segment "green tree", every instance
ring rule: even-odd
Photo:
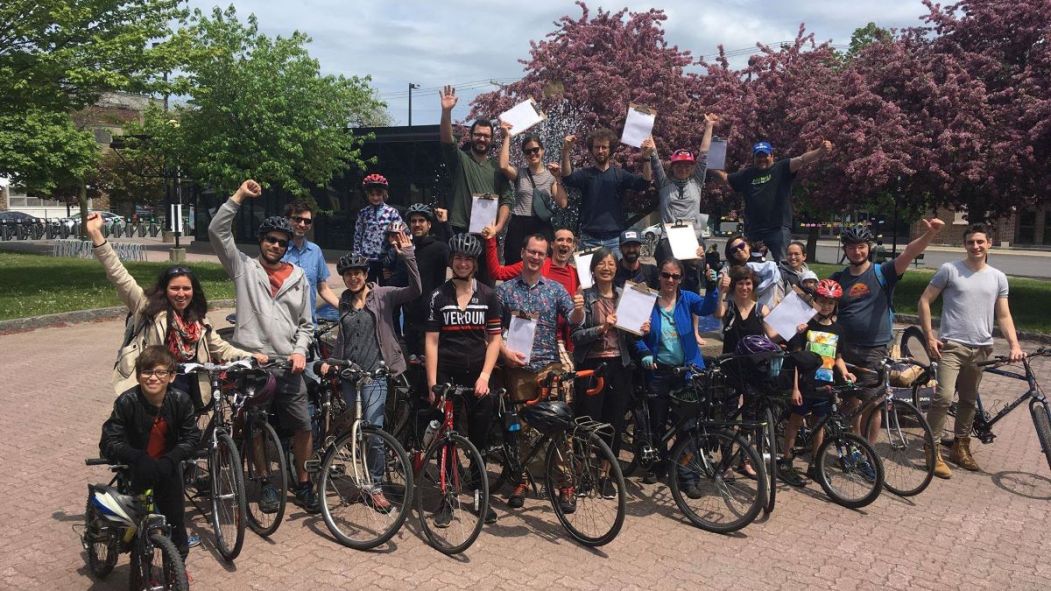
[[[93,133],[81,130],[69,114],[36,108],[25,110],[17,115],[0,115],[0,150],[3,166],[0,173],[10,177],[15,184],[43,193],[49,193],[62,186],[76,185],[97,165],[99,152]]]

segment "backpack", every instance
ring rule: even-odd
[[[887,301],[889,321],[892,327],[894,322],[895,314],[891,291],[887,289],[888,284],[885,276],[882,270],[882,263],[873,263],[873,268],[877,281],[881,288]],[[841,280],[845,271],[841,270],[833,274],[831,278],[842,284]]]
[[[115,361],[112,379],[114,385],[133,375],[135,364],[145,344],[146,330],[151,321],[144,314],[138,315],[129,311],[125,321],[124,338]]]

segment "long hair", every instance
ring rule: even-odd
[[[207,301],[202,287],[198,279],[187,266],[171,266],[161,272],[155,284],[145,291],[148,302],[146,308],[146,314],[150,319],[163,312],[171,314],[174,310],[168,299],[166,291],[169,283],[177,277],[189,277],[194,295],[184,314],[184,322],[204,321],[208,307]]]

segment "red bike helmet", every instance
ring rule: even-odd
[[[684,149],[680,149],[673,152],[670,158],[671,163],[682,162],[692,164],[696,162],[695,156],[688,150]]]
[[[822,279],[818,284],[815,290],[817,296],[828,299],[837,300],[841,298],[843,294],[843,290],[840,284],[834,280],[830,279]]]
[[[362,184],[363,188],[367,189],[371,187],[378,187],[385,190],[389,188],[388,180],[382,175],[377,173],[373,173],[364,177]]]

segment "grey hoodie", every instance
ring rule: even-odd
[[[313,323],[310,308],[310,287],[302,269],[296,266],[276,294],[272,297],[268,275],[258,259],[249,257],[237,249],[232,232],[232,222],[241,206],[230,198],[219,208],[209,226],[210,242],[220,261],[235,285],[237,322],[232,341],[239,348],[254,352],[260,352],[272,357],[284,358],[294,353],[306,356],[313,332]]]

